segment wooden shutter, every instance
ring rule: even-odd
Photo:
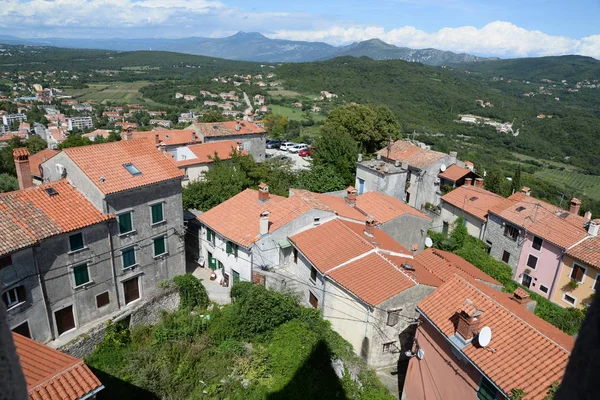
[[[74,328],[75,328],[75,324],[73,312],[73,306],[69,306],[55,312],[55,317],[57,326],[57,330],[59,335]]]
[[[25,286],[21,285],[22,286],[18,286],[16,289],[18,300],[19,304],[21,302],[25,302],[26,300],[26,293]]]
[[[576,266],[575,269],[575,279],[579,281],[582,281],[584,273],[584,269],[581,267],[580,266]]]
[[[139,299],[139,290],[138,279],[137,277],[124,282],[123,281],[124,290],[125,304],[128,304],[133,301]]]

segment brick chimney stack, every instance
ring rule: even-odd
[[[468,298],[462,307],[458,312],[458,321],[456,329],[456,333],[460,335],[465,341],[470,341],[478,330],[480,321],[480,318],[484,311],[479,310]]]
[[[574,215],[578,215],[581,205],[581,200],[580,200],[576,198],[572,198],[570,204],[570,210],[569,212]]]
[[[370,216],[368,216],[365,221],[365,230],[364,232],[367,236],[372,237],[374,236],[374,232],[377,222],[374,217]]]
[[[157,132],[154,137],[155,141],[155,146],[157,146],[157,148],[160,144],[160,136]],[[126,140],[130,140],[131,138],[131,137],[128,139],[124,139]]]
[[[133,136],[132,131],[129,129],[125,130],[127,131],[122,132],[122,139],[125,140],[132,140]]]
[[[20,189],[25,189],[33,186],[32,176],[31,173],[29,159],[29,152],[27,148],[14,148],[13,151],[13,157],[16,169],[17,176]]]
[[[592,212],[588,210],[584,215],[585,220],[590,221],[592,217]]]
[[[258,198],[259,202],[267,202],[270,198],[269,189],[268,185],[262,182],[259,184],[258,191]]]
[[[357,204],[356,203],[358,193],[357,189],[351,186],[349,186],[346,190],[346,196],[345,200],[347,204],[353,207]]]
[[[469,186],[473,184],[473,179],[471,178],[465,178],[464,183],[465,186]]]
[[[484,186],[484,179],[482,178],[476,178],[475,181],[475,186],[483,188]]]

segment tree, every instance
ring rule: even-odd
[[[346,186],[343,178],[331,165],[314,165],[310,170],[302,171],[297,179],[300,187],[313,192],[322,193],[335,191],[344,189]]]
[[[31,154],[34,154],[39,152],[47,148],[48,146],[47,142],[39,136],[37,135],[30,135],[30,137],[26,140],[25,144]]]
[[[288,118],[277,114],[267,114],[263,120],[263,123],[270,137],[278,139],[281,139],[287,130],[288,128]]]
[[[19,186],[17,178],[7,173],[1,173],[0,176],[0,191],[1,193],[13,191],[19,189]]]
[[[400,126],[395,116],[390,109],[384,106],[352,105],[346,105],[338,108],[332,111],[325,122],[325,126],[329,129],[349,134],[351,138],[357,141],[360,150],[367,153],[373,153],[385,145],[389,139],[400,139]]]
[[[74,134],[72,134],[64,141],[59,145],[59,148],[62,149],[73,147],[78,147],[92,144],[93,142],[88,138],[80,135]]]
[[[352,138],[348,132],[344,130],[337,130],[332,127],[326,125],[321,130],[321,135],[316,142],[316,148],[313,155],[313,167],[318,166],[328,166],[334,169],[341,177],[345,185],[354,185],[355,165],[358,155],[358,150],[356,141]]]
[[[519,164],[516,169],[512,180],[511,191],[513,193],[518,192],[522,188],[521,177],[521,165]]]
[[[220,110],[210,110],[206,111],[203,111],[203,114],[200,120],[200,122],[222,122],[227,120]]]
[[[500,174],[495,170],[491,170],[493,171],[488,172],[486,177],[485,180],[485,189],[494,193],[499,194],[501,191],[501,182],[502,178]]]

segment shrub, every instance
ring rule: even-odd
[[[173,281],[180,295],[180,309],[185,309],[190,310],[199,307],[205,309],[210,303],[206,290],[202,284],[201,281],[191,274],[186,274],[174,277]]]
[[[237,281],[232,287],[230,293],[230,297],[235,300],[244,297],[248,292],[254,285],[252,282],[241,281]]]

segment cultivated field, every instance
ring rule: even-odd
[[[142,81],[134,82],[115,82],[96,84],[88,84],[89,88],[81,89],[69,89],[65,90],[66,94],[83,101],[95,101],[97,102],[108,101],[121,104],[130,103],[145,103],[149,105],[158,105],[150,99],[145,99],[139,91],[140,88],[148,84],[148,82]]]
[[[281,115],[288,117],[288,119],[293,120],[304,120],[307,118],[303,115],[306,114],[301,109],[295,108],[276,105],[271,105],[270,107],[273,113]],[[314,121],[320,121],[325,120],[325,116],[318,114],[314,113],[310,113]]]
[[[534,176],[541,178],[557,185],[566,185],[581,191],[589,197],[600,200],[600,176],[587,175],[568,171],[563,171],[552,169],[544,169],[535,173]]]

